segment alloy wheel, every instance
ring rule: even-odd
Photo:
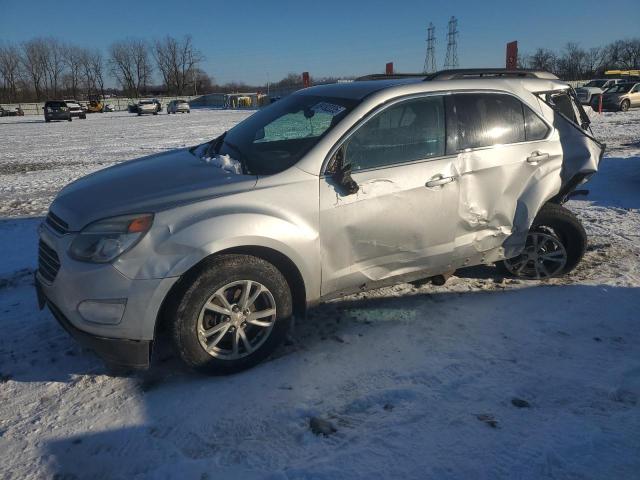
[[[260,283],[250,280],[241,280],[226,284],[209,297],[203,306],[199,315],[197,326],[198,340],[205,351],[210,355],[222,360],[234,360],[248,356],[260,348],[270,335],[276,320],[276,304],[273,296],[269,289]]]
[[[519,256],[504,261],[504,265],[509,272],[515,276],[530,279],[545,279],[553,277],[563,272],[567,261],[567,253],[565,248],[561,241],[552,232],[544,231],[533,231],[528,234],[524,250]]]

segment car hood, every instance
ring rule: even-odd
[[[155,212],[181,204],[253,189],[258,179],[254,176],[232,174],[202,161],[187,149],[178,150],[150,156],[127,162],[95,172],[71,183],[62,190],[51,205],[51,211],[67,223],[70,231],[77,231],[93,221],[120,214]]]

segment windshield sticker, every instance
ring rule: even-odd
[[[328,114],[332,116],[336,116],[346,110],[346,108],[341,106],[325,102],[319,102],[311,107],[311,110],[317,113],[323,113]]]

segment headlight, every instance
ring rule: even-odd
[[[151,227],[153,220],[153,214],[135,214],[109,218],[92,223],[83,229],[72,242],[69,251],[71,257],[80,261],[96,263],[109,263],[133,247],[147,232]]]

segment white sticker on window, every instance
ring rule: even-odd
[[[311,107],[311,110],[317,113],[325,113],[330,115],[335,116],[343,112],[346,108],[341,106],[325,102],[319,102]]]

